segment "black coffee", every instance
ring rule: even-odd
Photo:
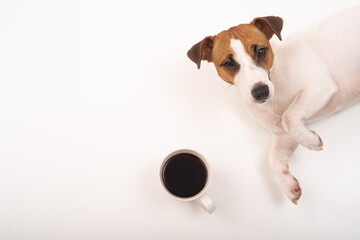
[[[165,164],[163,168],[162,175],[163,181],[167,189],[173,194],[179,197],[187,198],[195,195],[199,193],[204,187],[206,183],[207,179],[207,169],[203,162],[196,156],[189,153],[180,153],[170,158]]]

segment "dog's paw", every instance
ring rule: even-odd
[[[310,131],[306,131],[297,137],[299,143],[305,147],[312,150],[319,151],[323,149],[323,144],[322,140],[318,134],[314,131],[312,130],[308,130]]]
[[[302,191],[298,182],[296,178],[293,177],[294,180],[289,187],[287,194],[288,198],[295,204],[297,205],[297,201],[298,201],[302,194]]]
[[[298,180],[288,173],[282,178],[282,184],[284,188],[286,194],[289,199],[295,204],[297,204],[298,201],[301,196],[302,192],[302,191],[298,182]]]

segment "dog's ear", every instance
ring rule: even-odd
[[[252,23],[250,24],[255,26],[266,35],[269,40],[273,35],[274,33],[281,41],[282,39],[280,34],[283,26],[283,22],[282,18],[273,16],[269,16],[265,17],[260,17],[253,19]]]
[[[209,63],[211,60],[211,56],[215,37],[213,36],[208,36],[201,41],[196,44],[187,52],[187,56],[195,63],[197,64],[197,68],[200,69],[201,60],[207,60]]]

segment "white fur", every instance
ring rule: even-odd
[[[244,97],[244,99],[248,100],[252,103],[255,102],[251,94],[252,90],[256,84],[260,83],[268,85],[270,94],[269,93],[270,98],[273,93],[274,88],[268,77],[267,72],[263,68],[256,66],[253,62],[251,57],[246,53],[243,45],[241,41],[237,39],[231,39],[231,47],[235,54],[234,58],[240,65],[240,71],[236,75],[234,79],[234,84],[240,91]]]
[[[360,6],[339,13],[318,24],[306,31],[299,33],[280,42],[276,39],[271,41],[272,48],[274,53],[274,63],[270,72],[271,83],[261,70],[252,63],[251,58],[247,56],[240,41],[232,40],[231,45],[236,54],[236,59],[241,64],[241,68],[235,79],[235,84],[245,98],[249,112],[254,119],[274,134],[274,141],[270,156],[270,164],[274,174],[284,188],[287,195],[295,204],[302,194],[298,182],[289,172],[287,163],[295,148],[300,144],[310,149],[317,150],[322,150],[322,142],[320,138],[314,131],[309,131],[304,124],[320,119],[345,108],[360,100]],[[265,82],[271,90],[271,97],[266,103],[256,103],[252,101],[251,88],[255,82]]]

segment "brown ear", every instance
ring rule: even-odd
[[[266,35],[269,40],[273,35],[275,33],[277,37],[281,40],[282,40],[281,36],[280,34],[283,26],[283,22],[282,18],[273,16],[269,16],[265,17],[262,17],[256,18],[250,23],[255,26]]]
[[[209,62],[211,61],[211,57],[214,41],[215,37],[213,36],[208,36],[201,41],[196,44],[187,52],[187,56],[194,62],[197,64],[198,69],[200,69],[201,60],[206,60]]]

